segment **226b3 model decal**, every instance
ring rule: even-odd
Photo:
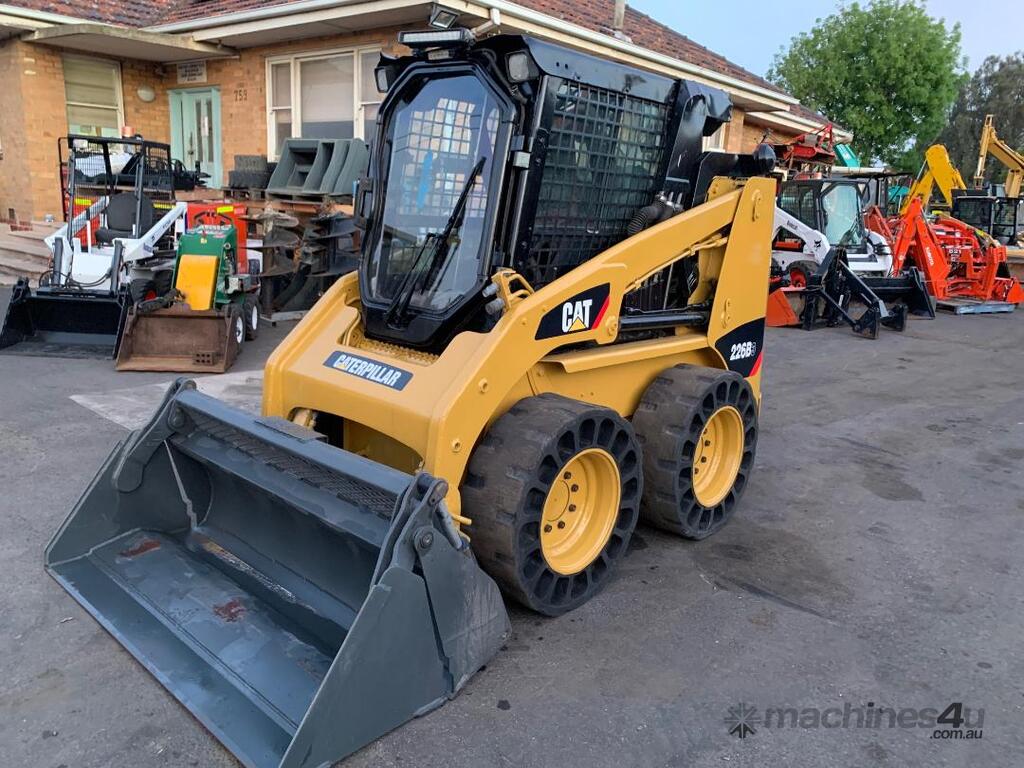
[[[763,353],[763,344],[765,323],[763,318],[743,324],[719,339],[715,345],[716,350],[721,354],[729,369],[736,372],[745,377],[753,376],[760,370]]]
[[[547,312],[542,318],[538,326],[535,339],[539,340],[572,334],[593,329],[599,325],[608,308],[610,289],[607,283],[579,293]]]

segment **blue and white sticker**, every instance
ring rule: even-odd
[[[324,365],[335,370],[341,371],[365,380],[380,384],[399,391],[403,390],[413,376],[411,372],[376,361],[349,353],[336,351],[329,356]]]

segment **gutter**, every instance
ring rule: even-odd
[[[21,7],[8,5],[0,3],[0,15],[20,18],[50,24],[80,24],[83,20],[79,18]]]
[[[741,92],[784,108],[798,102],[792,96],[688,63],[617,38],[576,25],[504,0],[448,0],[447,7],[487,19],[492,9],[498,10],[514,27],[516,19],[555,35],[570,36],[577,41],[609,49],[645,62],[658,68],[686,74],[735,92]],[[362,5],[358,0],[299,0],[291,3],[260,7],[216,16],[151,26],[145,29],[152,32],[175,33],[207,31],[205,35],[196,35],[197,39],[217,36],[209,31],[233,25],[344,7]],[[410,0],[409,6],[426,4],[426,0]]]

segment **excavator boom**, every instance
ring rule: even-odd
[[[980,141],[978,162],[974,179],[975,186],[980,188],[984,185],[987,156],[991,155],[1001,162],[1007,169],[1007,175],[1005,183],[1005,193],[1008,198],[1019,198],[1024,180],[1024,156],[1015,150],[997,135],[994,125],[994,115],[986,115]]]

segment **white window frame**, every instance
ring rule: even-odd
[[[383,96],[376,92],[377,100],[364,101],[361,96],[362,74],[362,54],[380,52],[383,48],[379,45],[360,46],[302,52],[291,54],[266,57],[266,114],[267,156],[270,161],[277,161],[277,142],[275,118],[275,111],[291,110],[292,138],[301,138],[302,117],[301,112],[300,64],[304,62],[335,57],[341,55],[353,55],[353,137],[364,139],[364,108],[381,104]],[[285,63],[289,65],[290,81],[290,106],[273,107],[273,65]]]
[[[726,130],[727,124],[723,124],[710,136],[703,137],[702,142],[702,151],[724,151],[726,144]]]
[[[112,66],[116,73],[115,85],[116,107],[112,107],[107,104],[99,104],[67,100],[66,82],[64,88],[65,119],[70,132],[70,122],[68,118],[68,107],[73,106],[107,110],[117,109],[118,131],[119,135],[125,122],[123,91],[122,70],[120,62],[110,59],[74,54],[64,54],[62,58],[62,68],[65,61],[98,62]]]

